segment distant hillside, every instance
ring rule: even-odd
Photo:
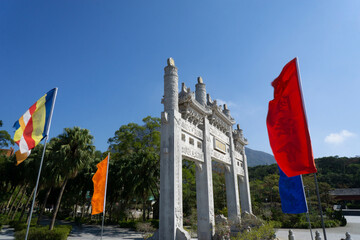
[[[248,166],[248,167],[252,167],[260,165],[270,165],[276,163],[273,155],[261,151],[253,150],[251,149],[246,147],[245,150],[247,158]]]

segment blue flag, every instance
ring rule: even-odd
[[[282,209],[283,213],[288,213],[295,214],[304,213],[308,211],[304,190],[301,175],[296,176],[292,177],[287,177],[279,167],[280,174],[279,185],[279,190],[281,201]]]

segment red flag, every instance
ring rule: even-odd
[[[94,184],[94,193],[91,201],[92,207],[92,215],[99,214],[97,213],[102,213],[104,210],[104,203],[106,187],[107,168],[108,162],[108,155],[106,158],[99,163],[97,165],[98,170],[97,170],[92,179]]]
[[[317,172],[314,161],[312,149],[302,97],[300,81],[297,66],[297,59],[295,58],[286,65],[280,74],[272,83],[274,90],[274,99],[269,102],[267,121],[267,126],[270,144],[275,158],[282,171],[289,177]]]

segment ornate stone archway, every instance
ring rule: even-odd
[[[206,93],[205,85],[200,76],[194,93],[183,83],[179,94],[178,85],[178,71],[173,59],[169,58],[165,67],[164,82],[164,96],[162,100],[164,111],[161,115],[161,143],[160,166],[160,223],[158,235],[159,240],[186,239],[187,235],[183,228],[182,185],[182,160],[186,159],[196,162],[196,180],[198,239],[211,239],[214,233],[215,226],[212,175],[212,159],[226,165],[225,175],[228,215],[229,219],[234,222],[240,221],[241,212],[246,212],[252,213],[245,146],[248,142],[243,136],[242,131],[237,124],[237,129],[233,130],[234,120],[230,114],[230,110],[225,106],[218,106],[216,101],[212,101],[210,95]]]

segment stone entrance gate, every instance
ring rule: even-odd
[[[237,129],[233,130],[235,122],[226,106],[218,106],[216,101],[212,101],[200,76],[194,93],[183,83],[179,94],[178,85],[178,72],[173,59],[169,58],[165,67],[164,82],[164,96],[162,100],[164,111],[161,115],[161,143],[160,166],[160,223],[158,235],[159,240],[186,239],[188,234],[183,230],[182,183],[182,160],[186,159],[195,162],[196,166],[197,225],[198,229],[198,239],[211,239],[214,233],[215,227],[212,174],[212,159],[225,165],[225,174],[228,217],[232,222],[240,221],[241,212],[246,212],[252,213],[245,147],[247,141],[243,136],[242,131],[237,124]]]

